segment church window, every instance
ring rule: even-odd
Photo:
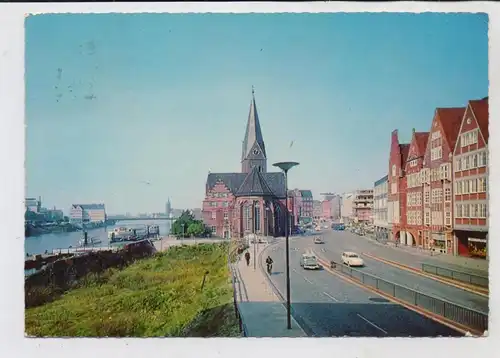
[[[247,231],[251,231],[252,223],[251,212],[251,208],[249,205],[245,205],[244,208],[243,216],[244,224],[244,230]]]
[[[258,203],[257,202],[254,208],[255,226],[255,232],[260,231],[260,223],[261,219],[260,214],[260,208],[258,205]]]

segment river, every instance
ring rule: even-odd
[[[53,233],[25,238],[25,253],[34,254],[43,254],[46,250],[50,253],[54,249],[74,247],[78,247],[78,243],[82,236],[82,232],[68,232],[64,233]],[[159,225],[160,236],[166,236],[170,232],[171,222],[170,220],[134,220],[130,221],[119,221],[116,225],[103,228],[93,229],[88,231],[88,238],[99,238],[102,242],[95,246],[108,246],[109,243],[107,233],[117,227],[143,227],[146,225]]]

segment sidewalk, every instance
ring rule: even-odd
[[[286,311],[285,307],[273,290],[260,268],[258,261],[255,271],[253,267],[253,250],[250,250],[251,257],[250,266],[247,266],[242,254],[240,261],[233,266],[236,278],[235,283],[236,294],[239,308],[245,330],[248,337],[306,337],[306,335],[292,316],[292,330],[286,329]],[[262,245],[258,245],[261,247],[257,254],[257,260],[259,257],[259,253],[263,251]]]
[[[413,256],[419,259],[419,262],[431,264],[442,267],[473,274],[484,276],[488,276],[488,268],[489,264],[488,260],[478,259],[459,256],[455,256],[448,254],[442,254],[432,253],[428,250],[419,249],[419,248],[402,245],[396,246],[388,245],[384,243],[367,236],[359,236],[381,247],[383,247],[394,252],[405,253]]]

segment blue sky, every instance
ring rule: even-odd
[[[169,196],[175,208],[202,206],[207,172],[240,171],[241,142],[244,134],[253,84],[270,166],[275,161],[294,160],[301,163],[289,176],[290,187],[311,188],[315,197],[324,191],[342,192],[371,185],[387,172],[391,130],[398,128],[401,140],[410,140],[412,127],[422,132],[428,130],[436,107],[464,106],[469,99],[482,98],[488,94],[488,16],[483,14],[362,14],[70,14],[29,16],[26,21],[26,156],[27,196],[42,196],[45,205],[67,209],[71,203],[105,202],[108,213],[162,211]]]

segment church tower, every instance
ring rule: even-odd
[[[265,147],[256,106],[253,87],[252,90],[252,97],[245,135],[243,142],[241,165],[242,163],[242,173],[249,173],[253,167],[257,167],[259,171],[264,173],[267,172],[267,159]]]

